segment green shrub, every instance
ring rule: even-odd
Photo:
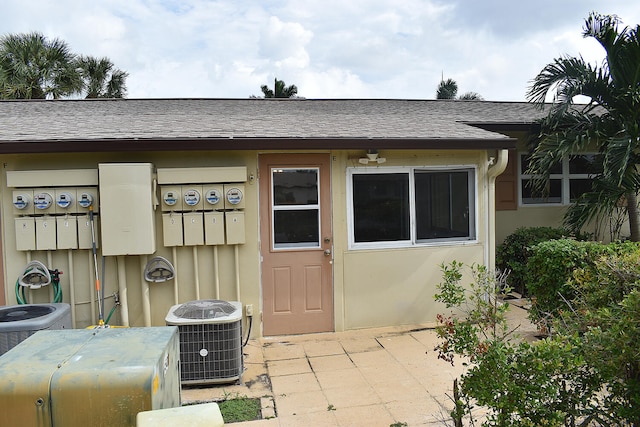
[[[533,321],[540,323],[558,316],[562,310],[569,310],[571,302],[576,298],[576,290],[574,278],[577,273],[583,276],[582,282],[589,282],[589,277],[593,276],[595,263],[603,257],[609,258],[614,256],[633,253],[639,250],[638,243],[629,242],[605,244],[594,242],[577,241],[570,239],[560,239],[543,242],[529,248],[529,258],[526,265],[525,274],[525,280],[532,299],[532,309],[529,315]]]
[[[455,356],[465,356],[468,369],[453,385],[453,409],[450,413],[455,426],[512,427],[640,426],[640,354],[637,349],[640,337],[640,245],[636,243],[616,243],[608,245],[565,239],[538,244],[529,263],[538,263],[541,275],[547,284],[572,282],[563,292],[567,292],[566,310],[555,320],[556,333],[551,337],[531,343],[511,339],[513,330],[495,326],[503,324],[508,304],[499,304],[498,282],[483,268],[472,268],[474,282],[467,286],[460,284],[462,264],[456,262],[441,266],[444,281],[439,284],[435,299],[458,312],[457,316],[439,314],[437,331],[440,342],[435,348],[440,358],[452,364]],[[480,424],[476,424],[476,412],[481,412],[484,418]]]
[[[503,271],[509,270],[510,274],[508,278],[508,283],[511,288],[523,295],[528,295],[529,291],[526,282],[525,277],[527,261],[530,255],[530,248],[539,243],[550,240],[572,237],[578,240],[587,240],[587,235],[582,234],[578,235],[574,235],[565,229],[561,228],[543,227],[521,227],[507,237],[501,245],[499,245],[496,251],[496,264],[499,269]]]

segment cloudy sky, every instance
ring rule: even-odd
[[[117,67],[130,73],[127,82],[129,98],[199,97],[212,98],[243,98],[261,94],[260,86],[268,83],[272,88],[274,76],[297,86],[299,96],[310,98],[387,98],[432,99],[443,76],[457,81],[460,94],[472,90],[490,101],[524,101],[528,83],[545,64],[562,55],[582,56],[589,61],[600,62],[604,52],[593,39],[583,39],[580,31],[590,11],[618,15],[626,26],[640,24],[640,0],[199,0],[2,0],[0,15],[0,34],[38,31],[50,38],[62,38],[75,53],[109,57]]]

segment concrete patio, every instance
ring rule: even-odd
[[[183,389],[183,403],[202,402],[236,396],[262,398],[263,420],[230,424],[239,427],[338,426],[387,427],[396,423],[400,426],[430,426],[451,424],[448,414],[452,407],[451,394],[453,379],[460,375],[464,368],[460,360],[453,366],[437,358],[434,348],[438,342],[431,325],[371,329],[334,333],[273,337],[250,341],[244,350],[246,370],[242,378],[242,384]],[[524,339],[533,339],[536,329],[526,320],[525,300],[512,300],[509,323],[519,325],[518,334]]]

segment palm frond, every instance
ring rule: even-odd
[[[563,225],[573,231],[579,231],[586,225],[590,223],[598,223],[611,217],[624,196],[624,190],[605,181],[594,181],[593,191],[582,194],[576,202],[570,205],[563,218]]]

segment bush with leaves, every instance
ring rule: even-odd
[[[548,328],[561,311],[568,309],[568,303],[576,297],[574,285],[574,272],[581,271],[583,275],[589,275],[590,269],[600,258],[635,252],[640,248],[636,242],[616,242],[609,244],[604,244],[595,242],[577,241],[570,239],[559,239],[540,243],[530,248],[530,256],[527,262],[525,273],[525,279],[532,298],[532,308],[530,312],[530,319],[544,329]],[[599,289],[607,289],[600,285]]]
[[[623,252],[600,258],[591,267],[576,271],[573,287],[576,296],[571,302],[569,309],[565,310],[556,323],[557,332],[565,335],[576,330],[580,335],[583,354],[586,362],[599,377],[602,387],[602,413],[601,418],[611,425],[631,425],[640,426],[640,353],[638,346],[640,342],[640,251],[637,244],[629,244],[622,247],[615,247]]]
[[[587,240],[588,236],[584,234],[575,235],[563,228],[541,227],[521,227],[505,239],[498,247],[496,251],[496,264],[499,269],[503,271],[510,271],[508,282],[512,289],[524,295],[528,295],[527,283],[525,279],[527,261],[531,254],[530,248],[539,243],[550,240],[571,237],[577,240]]]
[[[452,310],[450,314],[438,316],[439,325],[436,330],[441,342],[435,349],[440,357],[452,364],[457,356],[468,362],[468,369],[454,385],[454,410],[450,413],[456,426],[480,424],[487,427],[536,426],[640,426],[640,355],[637,344],[640,340],[640,251],[632,251],[632,246],[615,246],[584,269],[577,269],[573,286],[573,299],[567,302],[567,308],[556,320],[556,333],[553,337],[532,343],[512,339],[514,331],[507,328],[505,318],[507,306],[500,303],[501,284],[483,267],[471,266],[473,284],[461,286],[463,264],[455,262],[447,266],[442,265],[443,279],[434,298]],[[481,421],[474,416],[478,406],[485,410]]]

